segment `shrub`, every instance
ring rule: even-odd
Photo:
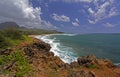
[[[1,33],[0,31],[0,49],[3,48],[4,48],[10,45],[9,41],[7,41],[7,40]]]
[[[23,40],[24,38],[23,36],[23,32],[18,29],[13,28],[11,29],[7,29],[3,31],[4,36],[10,38],[14,40]]]

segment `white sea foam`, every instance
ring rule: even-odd
[[[63,35],[74,36],[74,34],[52,34],[50,35],[41,36],[37,36],[35,37],[44,41],[44,42],[50,44],[51,46],[51,50],[49,50],[55,54],[55,56],[59,56],[61,59],[62,60],[66,63],[70,63],[77,60],[77,57],[75,57],[73,52],[72,51],[73,49],[69,47],[65,46],[62,46],[60,42],[58,42],[60,41],[55,38],[51,39],[53,38],[49,38],[53,35]]]
[[[120,66],[120,63],[115,63],[115,65]]]

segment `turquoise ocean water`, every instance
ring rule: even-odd
[[[55,55],[59,56],[64,62],[69,63],[73,61],[76,61],[78,57],[83,56],[90,55],[88,54],[93,54],[97,57],[100,58],[113,60],[111,61],[117,65],[120,65],[120,34],[57,34],[55,35],[51,35],[41,36],[37,36],[37,38],[41,39],[47,43],[49,43],[50,44],[52,48],[51,47],[51,51],[55,53]]]

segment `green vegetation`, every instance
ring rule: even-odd
[[[13,52],[9,55],[0,55],[0,66],[6,67],[7,68],[3,68],[3,73],[11,73],[11,71],[15,70],[16,71],[15,75],[16,73],[16,77],[21,77],[25,75],[26,74],[30,73],[31,69],[26,57],[25,56],[21,51],[15,51]],[[12,63],[13,63],[11,67],[8,66]],[[12,66],[15,64],[17,66]],[[13,68],[15,69],[12,69]]]
[[[5,37],[15,40],[23,40],[24,39],[23,34],[23,32],[22,31],[18,29],[13,28],[11,29],[6,29],[3,31],[2,31]]]
[[[18,49],[20,48],[15,46],[21,45],[21,43],[25,42],[27,42],[25,41],[30,42],[33,40],[27,36],[30,35],[36,35],[43,34],[58,33],[54,31],[41,30],[39,29],[26,29],[10,28],[12,29],[8,29],[0,30],[0,73],[4,74],[8,74],[15,73],[15,76],[18,77],[22,77],[27,74],[28,75],[31,71],[30,65],[25,54],[24,54],[22,50]],[[6,49],[12,49],[9,53],[9,50],[7,51]],[[56,69],[57,71],[57,68]]]
[[[97,68],[98,70],[98,66],[94,64],[92,64],[87,67],[92,68],[94,68],[92,69]]]
[[[0,49],[3,48],[7,48],[5,47],[9,46],[10,42],[9,44],[9,40],[8,42],[7,40],[1,33],[0,31]]]
[[[11,47],[21,43],[23,41],[29,41],[32,39],[28,37],[25,33],[25,32],[19,29],[11,28],[13,29],[9,29],[1,30],[0,33],[0,50],[3,49],[8,48],[6,47]]]
[[[18,29],[4,29],[6,30],[2,30],[0,31],[0,74],[1,72],[5,74],[5,73],[9,74],[13,72],[14,70],[15,72],[15,76],[17,77],[21,77],[25,75],[26,74],[30,73],[31,70],[30,65],[26,57],[23,52],[24,51],[18,50],[20,49],[15,47],[15,46],[25,41],[31,41],[31,37],[30,39],[25,33],[24,35],[24,32]],[[4,50],[8,48],[10,48],[10,49],[14,48],[15,49],[11,51],[13,52],[9,52],[9,54],[2,54],[1,53],[3,53]],[[6,50],[5,52],[7,52]]]

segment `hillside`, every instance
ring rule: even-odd
[[[25,34],[29,35],[33,35],[46,34],[57,33],[61,33],[63,32],[59,32],[55,30],[50,30],[40,29],[34,28],[30,29],[25,27],[21,27],[17,24],[14,22],[3,22],[5,23],[0,23],[0,30],[11,29],[18,29],[24,32]]]
[[[19,24],[18,26],[15,22],[3,22],[5,23],[0,23],[0,30],[10,28],[19,28]]]

